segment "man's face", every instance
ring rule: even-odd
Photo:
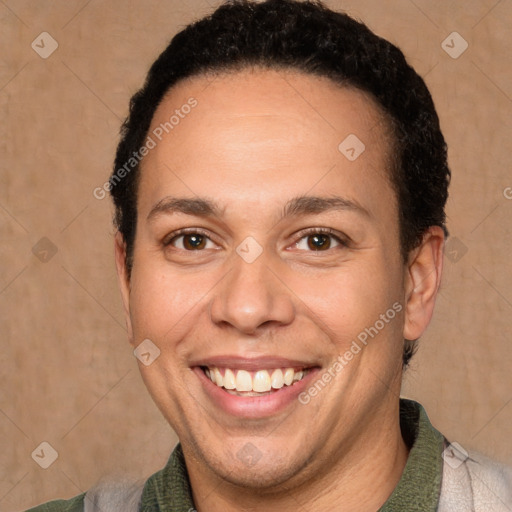
[[[158,143],[143,160],[138,197],[138,220],[131,280],[124,288],[133,347],[148,339],[161,351],[149,366],[140,365],[142,376],[157,405],[177,433],[186,453],[207,471],[235,483],[256,487],[282,483],[297,475],[328,471],[332,461],[362,453],[360,447],[377,437],[385,421],[397,415],[405,305],[404,267],[400,253],[397,200],[389,181],[390,144],[385,123],[374,103],[360,91],[338,87],[329,80],[299,73],[256,70],[209,78],[197,77],[176,85],[156,111],[149,134]],[[158,141],[153,133],[174,114],[181,119]],[[194,109],[181,108],[191,96],[198,101]],[[216,208],[212,214],[199,201],[206,200]],[[337,359],[348,351],[354,355]]]

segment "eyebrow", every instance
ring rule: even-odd
[[[289,200],[282,210],[280,220],[288,217],[315,214],[330,211],[352,211],[370,217],[369,211],[356,202],[339,196],[322,197],[318,196],[299,196]],[[213,201],[207,198],[182,198],[167,196],[161,200],[152,208],[147,217],[150,220],[163,214],[169,214],[180,213],[193,216],[202,217],[222,217],[225,207],[223,209]]]
[[[299,196],[290,200],[283,209],[281,218],[285,218],[291,216],[295,216],[312,214],[316,214],[328,211],[353,211],[369,217],[370,213],[363,206],[352,200],[338,196],[323,197],[315,196]]]
[[[155,217],[165,214],[181,213],[193,216],[205,217],[222,216],[223,209],[222,209],[209,199],[205,198],[180,198],[168,196],[161,200],[152,208],[147,217],[148,220],[152,220]]]

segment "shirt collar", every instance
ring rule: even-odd
[[[406,510],[410,512],[436,512],[438,505],[441,486],[443,464],[442,453],[444,445],[444,437],[431,424],[424,408],[417,402],[405,399],[400,399],[400,424],[404,440],[410,447],[408,459],[400,480],[389,498],[379,512],[390,512],[400,510]]]

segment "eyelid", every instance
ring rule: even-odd
[[[298,239],[292,245],[298,244],[300,240],[306,236],[314,234],[324,234],[332,236],[341,246],[346,247],[348,246],[350,241],[349,237],[338,232],[331,228],[324,228],[320,227],[314,228],[305,228],[294,235]],[[310,252],[315,252],[314,250]]]
[[[314,234],[324,234],[333,237],[342,247],[347,247],[350,239],[347,236],[340,233],[331,228],[312,227],[310,228],[306,228],[298,232],[294,236],[295,240],[291,246],[295,246],[306,236]],[[180,236],[188,234],[198,234],[206,237],[214,243],[218,243],[212,239],[211,234],[206,230],[199,228],[189,227],[191,228],[183,228],[171,233],[164,238],[162,243],[165,246],[171,245],[172,241]]]
[[[212,239],[211,235],[208,231],[201,228],[196,228],[190,227],[192,228],[183,228],[173,232],[169,234],[163,239],[162,244],[165,246],[169,246],[174,239],[180,236],[188,234],[198,234],[204,236],[210,240],[214,243],[218,243]],[[189,251],[192,252],[194,251]]]

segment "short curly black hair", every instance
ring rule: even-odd
[[[232,0],[221,5],[212,14],[189,25],[177,34],[151,67],[143,87],[131,98],[129,115],[123,124],[109,188],[115,207],[115,225],[124,237],[127,253],[126,265],[129,275],[133,261],[133,251],[137,222],[137,191],[139,179],[139,162],[126,172],[126,164],[144,145],[153,116],[165,94],[179,81],[197,75],[230,71],[256,66],[273,69],[291,69],[331,79],[339,85],[358,89],[370,94],[386,114],[392,128],[395,145],[394,162],[390,178],[397,194],[399,214],[401,249],[405,260],[410,250],[418,246],[426,230],[431,226],[441,226],[447,236],[445,211],[450,175],[447,159],[447,148],[432,99],[424,81],[408,64],[403,54],[397,47],[375,34],[362,23],[343,13],[330,10],[319,1],[269,0],[258,2],[243,0]],[[403,361],[406,366],[414,352],[414,344],[406,340]]]

